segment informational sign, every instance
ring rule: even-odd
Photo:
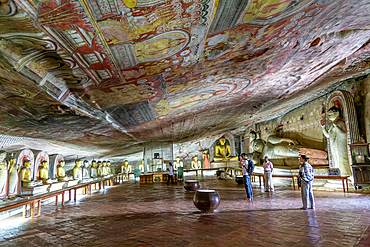
[[[328,168],[328,175],[331,176],[340,176],[340,169],[338,168]]]

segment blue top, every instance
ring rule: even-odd
[[[302,164],[299,169],[300,176],[305,182],[309,182],[313,181],[314,177],[314,170],[312,166],[308,163],[306,162]]]

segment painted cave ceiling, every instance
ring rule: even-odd
[[[370,0],[263,0],[51,0],[0,0],[0,134],[47,140],[112,156],[141,151],[143,143],[154,141],[166,141],[178,143],[222,134],[227,131],[245,128],[256,122],[263,121],[285,113],[323,93],[344,80],[368,74],[370,54]]]

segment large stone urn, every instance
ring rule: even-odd
[[[200,189],[195,192],[193,199],[194,205],[203,213],[213,213],[215,209],[219,206],[220,202],[220,197],[217,191],[215,190],[200,190]]]
[[[196,191],[200,188],[199,181],[197,180],[186,180],[184,186],[185,190],[190,191]]]

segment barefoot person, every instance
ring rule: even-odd
[[[243,153],[242,152],[239,167],[242,168],[242,171],[245,188],[246,190],[247,197],[251,202],[253,199],[253,194],[252,187],[250,183],[250,178],[253,172],[254,168],[254,163],[250,160],[248,159],[247,154]]]
[[[299,159],[301,166],[300,164],[299,171],[300,176],[299,178],[301,181],[301,194],[303,205],[302,209],[306,210],[308,207],[308,201],[310,201],[311,209],[315,209],[315,206],[313,193],[312,186],[312,182],[314,178],[314,171],[312,167],[307,161],[309,158],[305,155],[300,155]]]
[[[265,156],[265,162],[263,163],[264,173],[264,182],[265,192],[267,192],[274,191],[274,187],[273,183],[272,178],[273,165],[271,161],[269,161],[268,156]]]

